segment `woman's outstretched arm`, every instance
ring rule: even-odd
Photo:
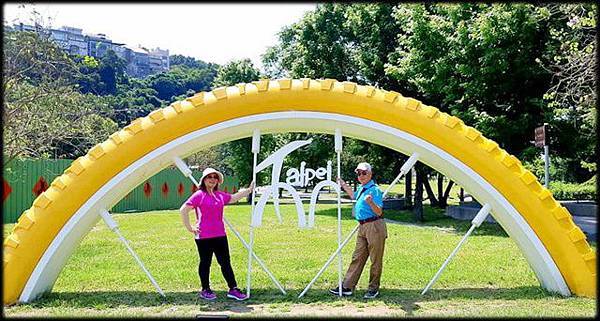
[[[249,187],[244,189],[240,189],[237,193],[233,194],[228,204],[231,204],[236,202],[252,193],[252,191],[254,187],[254,182],[251,182]]]

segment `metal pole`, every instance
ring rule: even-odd
[[[118,228],[118,224],[113,219],[108,211],[104,209],[100,210],[100,215],[109,228],[114,232],[115,232],[121,241],[125,246],[130,253],[134,258],[143,271],[160,294],[161,296],[165,297],[164,293],[160,287],[150,273],[145,267],[143,263],[131,247],[126,239],[123,237]]]
[[[490,212],[491,208],[490,204],[485,204],[472,221],[472,225],[468,231],[463,237],[459,243],[452,252],[447,258],[434,276],[430,281],[422,292],[421,295],[425,294],[431,287],[435,281],[436,281],[447,265],[457,252],[472,232],[476,227],[480,226]]]
[[[337,153],[337,176],[341,178],[341,161],[342,141],[341,130],[336,128],[335,133],[335,149]],[[337,200],[338,228],[337,232],[338,238],[338,249],[340,246],[342,241],[341,222],[341,187],[340,185]],[[342,294],[342,278],[343,260],[341,250],[338,253],[338,294],[341,298]]]
[[[250,298],[251,278],[252,264],[253,250],[254,236],[254,232],[252,223],[252,219],[254,215],[255,207],[255,187],[252,191],[251,206],[251,219],[249,237],[248,257],[247,278],[247,297]],[[260,132],[257,128],[253,132],[252,147],[251,147],[253,155],[253,177],[252,181],[256,183],[256,177],[257,155],[260,149]]]
[[[544,145],[544,163],[545,173],[544,186],[547,188],[549,188],[549,147],[548,145]]]

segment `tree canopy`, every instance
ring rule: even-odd
[[[550,124],[551,150],[559,165],[562,179],[579,181],[588,179],[591,174],[586,168],[595,162],[593,150],[595,143],[595,90],[595,31],[597,6],[593,4],[562,4],[536,5],[521,3],[486,3],[368,4],[364,3],[342,4],[328,3],[319,5],[300,20],[281,29],[277,44],[269,48],[263,56],[263,62],[271,76],[333,78],[378,86],[413,97],[458,117],[501,145],[505,149],[530,164],[537,164],[540,150],[532,146],[534,128],[546,123]]]
[[[190,96],[197,92],[268,78],[284,77],[346,80],[400,92],[458,117],[521,159],[527,167],[539,175],[541,169],[540,150],[531,144],[535,127],[548,123],[553,176],[562,180],[580,182],[589,180],[596,168],[597,157],[595,153],[597,125],[596,100],[596,43],[597,3],[553,4],[505,3],[322,3],[298,20],[282,28],[275,43],[262,56],[264,72],[255,67],[249,59],[234,60],[222,66],[181,55],[170,56],[170,70],[139,79],[127,76],[125,61],[109,49],[103,57],[69,56],[50,40],[47,33],[5,32],[3,82],[5,159],[54,155],[58,157],[76,157],[111,131],[170,103]],[[366,160],[379,169],[377,179],[383,182],[392,180],[406,156],[369,143],[346,138],[343,162],[348,175],[356,162]],[[319,167],[324,159],[333,159],[331,135],[291,133],[276,135],[264,135],[263,146],[265,155],[292,140],[312,137],[320,142],[294,152],[286,160],[286,166],[297,166],[301,159]],[[210,159],[198,159],[199,163],[222,162],[224,171],[237,175],[242,182],[249,181],[251,172],[250,139],[244,139],[225,144],[210,152]],[[54,137],[44,144],[43,137]]]

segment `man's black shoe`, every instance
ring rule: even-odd
[[[378,296],[379,292],[377,291],[375,291],[369,290],[365,293],[364,298],[368,299],[372,299]]]
[[[345,296],[351,296],[353,293],[351,289],[342,287],[342,295]],[[339,287],[335,287],[337,288],[330,289],[329,292],[335,295],[339,295]]]

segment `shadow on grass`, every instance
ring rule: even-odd
[[[235,301],[225,298],[225,291],[216,291],[218,299],[210,302],[198,299],[197,292],[165,292],[166,297],[162,298],[156,292],[130,291],[105,291],[49,293],[33,303],[26,304],[34,308],[40,308],[66,305],[73,308],[82,308],[105,309],[121,307],[150,307],[164,305],[196,305],[201,311],[214,312],[220,312],[227,311],[239,313],[248,313],[254,310],[253,306],[264,304],[274,305],[305,304],[320,304],[336,306],[345,301],[355,303],[377,302],[398,307],[410,315],[420,308],[419,303],[423,302],[458,299],[475,300],[508,300],[541,299],[554,296],[542,288],[534,286],[523,286],[512,288],[476,288],[432,289],[422,297],[419,289],[387,289],[382,287],[377,298],[369,300],[363,298],[364,290],[357,290],[353,296],[341,298],[329,293],[327,289],[319,288],[309,290],[303,298],[297,298],[303,289],[286,289],[288,295],[284,295],[276,288],[259,288],[253,289],[251,298],[245,301]]]
[[[291,301],[306,303],[333,303],[339,301],[347,301],[355,303],[378,302],[384,303],[389,306],[395,306],[405,311],[409,317],[413,312],[421,308],[419,303],[446,300],[454,300],[458,299],[473,300],[513,300],[540,299],[555,296],[542,288],[534,286],[523,286],[512,288],[467,288],[445,289],[430,289],[427,294],[421,295],[421,289],[392,289],[380,288],[380,293],[378,297],[370,300],[363,298],[365,291],[358,289],[352,296],[340,298],[327,292],[325,289],[317,289],[309,291],[303,298],[299,300],[294,297]]]
[[[226,291],[215,291],[218,298],[214,301],[206,301],[199,298],[197,291],[187,292],[165,292],[165,297],[161,297],[158,293],[154,292],[136,291],[91,291],[89,292],[69,292],[47,293],[39,299],[31,303],[25,304],[35,308],[44,308],[58,306],[76,308],[104,309],[130,307],[154,307],[164,305],[172,306],[195,305],[202,311],[228,311],[238,313],[246,313],[250,312],[254,309],[248,306],[248,301],[239,302],[226,298]]]

